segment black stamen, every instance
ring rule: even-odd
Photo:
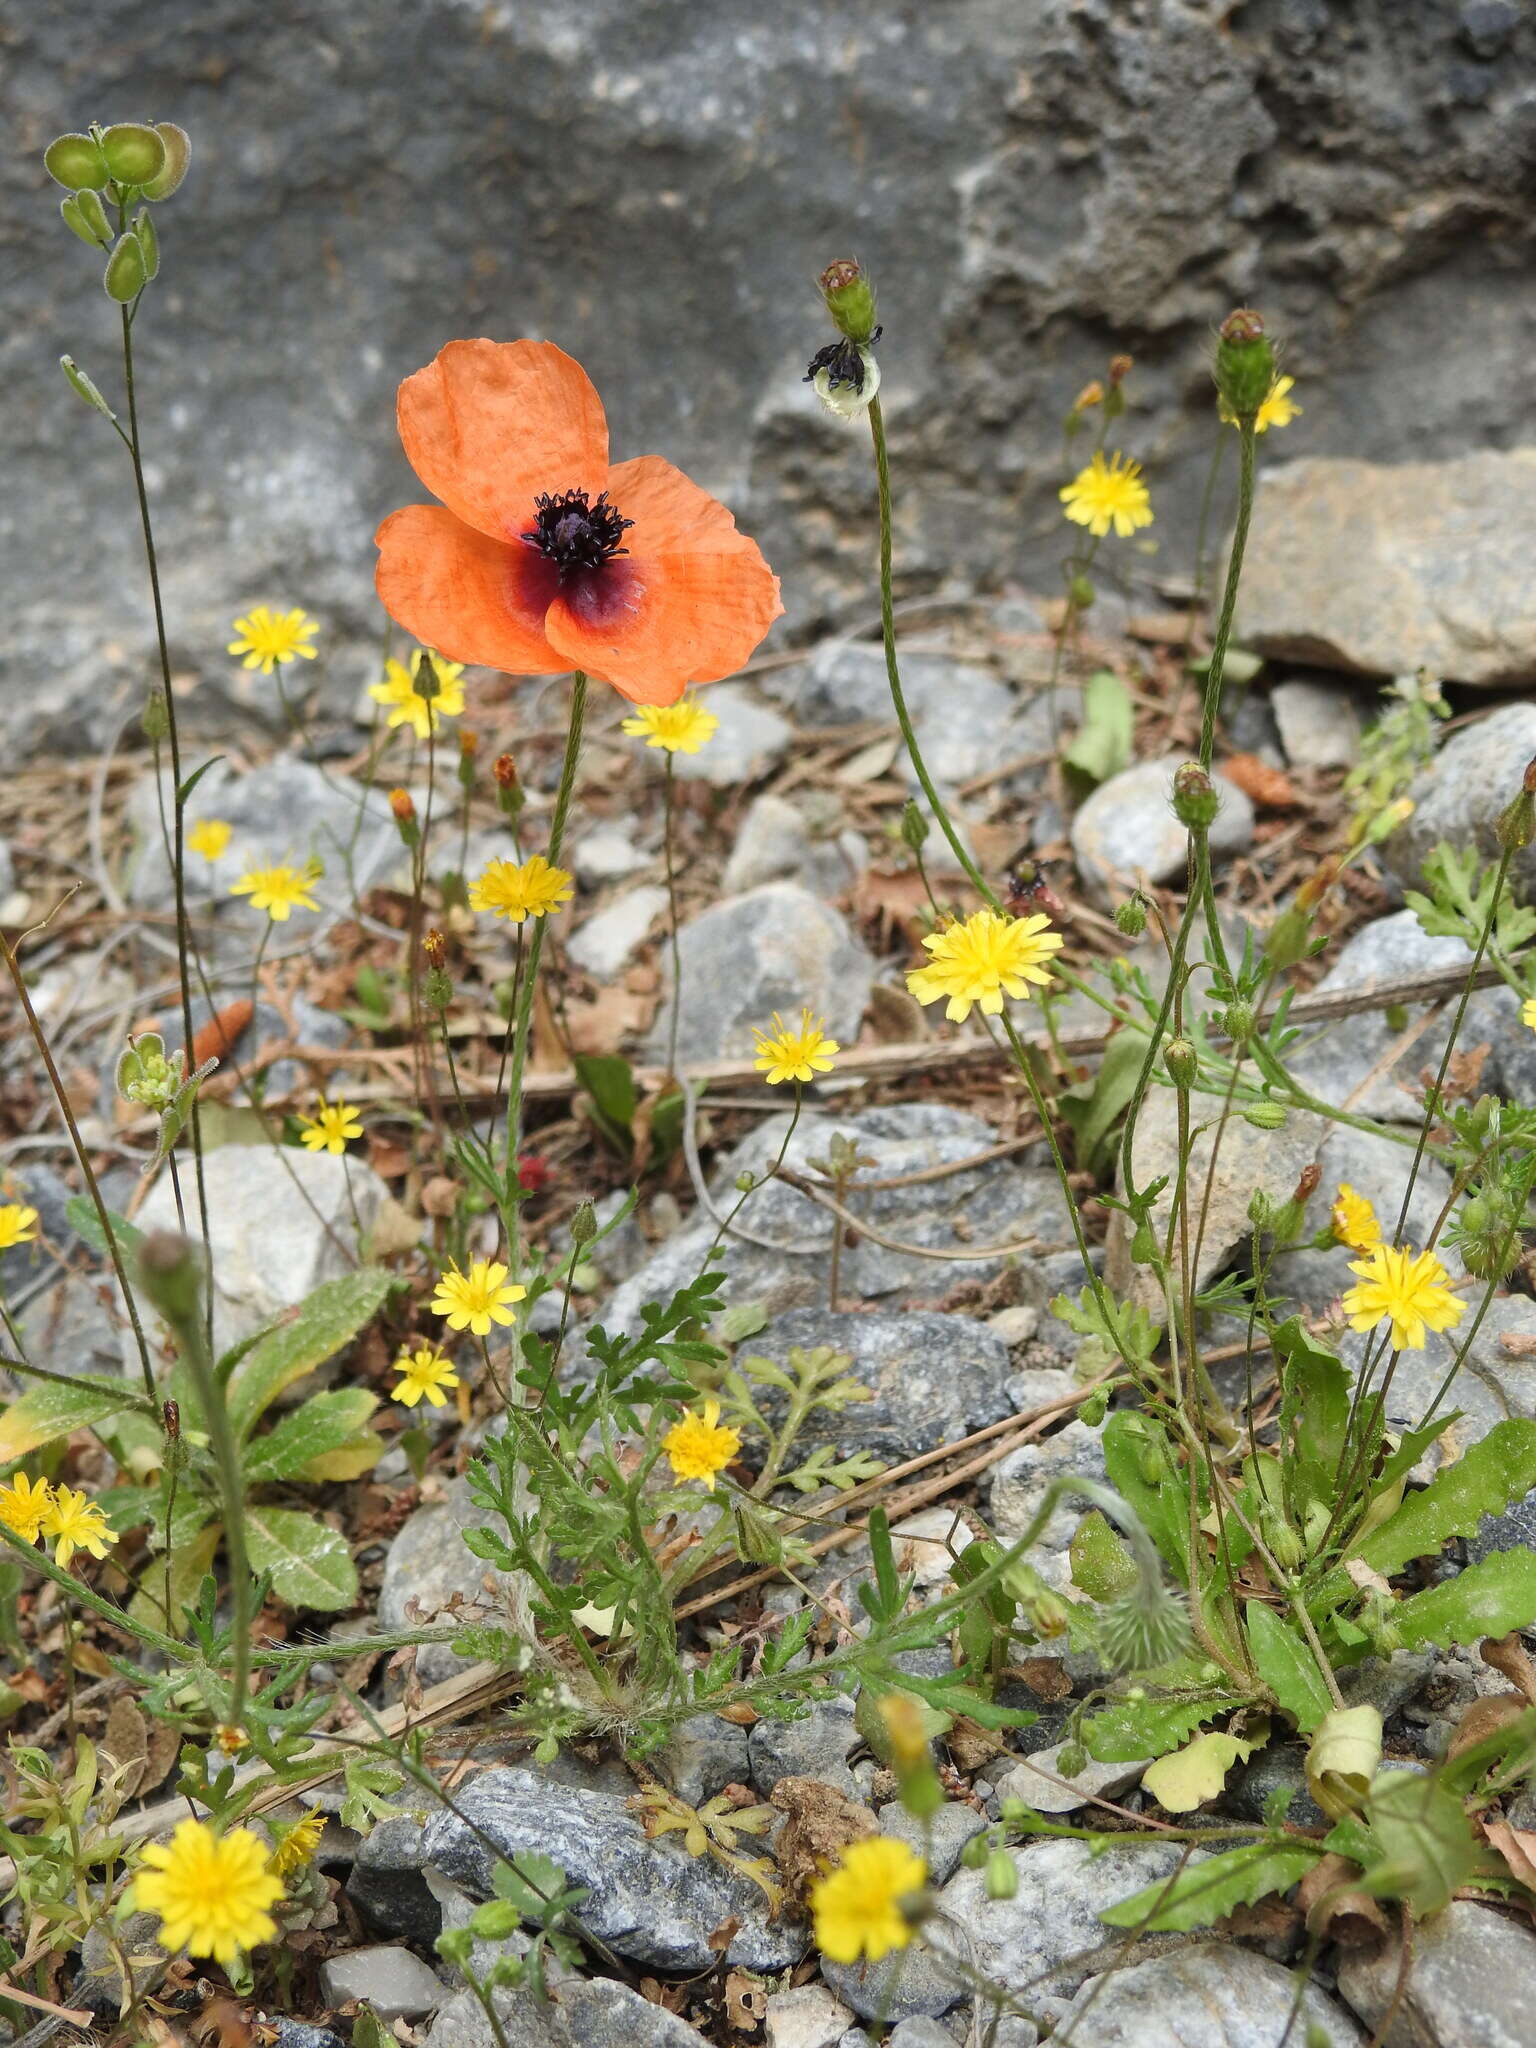
[[[864,358],[859,345],[845,338],[822,347],[812,358],[803,381],[813,381],[819,373],[826,371],[829,388],[835,389],[842,384],[848,384],[857,395],[863,392],[866,372]],[[877,326],[870,338],[871,343],[879,339],[882,329]]]
[[[535,499],[536,519],[535,527],[521,534],[521,538],[557,565],[561,582],[578,570],[597,570],[613,557],[628,551],[620,545],[621,534],[634,524],[608,503],[606,490],[591,503],[585,490],[571,489],[561,493],[542,493]]]

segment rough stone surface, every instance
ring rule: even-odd
[[[947,1175],[861,1194],[855,1180],[848,1205],[890,1237],[925,1247],[986,1246],[1037,1237],[1049,1245],[1067,1242],[1071,1225],[1055,1176],[1049,1169],[1022,1169],[1003,1159]],[[768,1182],[753,1193],[740,1214],[741,1224],[783,1251],[729,1237],[718,1247],[713,1264],[725,1273],[728,1301],[761,1303],[767,1313],[827,1303],[833,1219],[783,1182]],[[868,1180],[896,1179],[973,1158],[995,1144],[995,1131],[983,1119],[945,1105],[907,1104],[846,1113],[805,1111],[789,1144],[785,1163],[804,1174],[813,1158],[825,1156],[834,1133],[847,1135],[874,1164],[862,1172]],[[890,1306],[997,1275],[1005,1262],[996,1258],[935,1261],[887,1249],[866,1238],[842,1253],[839,1299]],[[599,1318],[609,1330],[633,1328],[646,1301],[665,1299],[695,1278],[718,1233],[707,1217],[673,1234],[608,1299]],[[743,1170],[763,1173],[779,1154],[788,1114],[764,1121],[737,1145],[710,1180],[715,1205],[724,1215],[737,1199],[734,1183]],[[1063,1284],[1041,1261],[1025,1257],[1017,1266],[1021,1286],[1043,1300]]]
[[[404,1938],[429,1952],[442,1927],[442,1909],[421,1875],[424,1819],[405,1812],[377,1822],[363,1837],[346,1884],[347,1895],[362,1911],[369,1925]]]
[[[418,1508],[391,1540],[378,1597],[379,1625],[391,1631],[411,1625],[406,1608],[413,1601],[422,1626],[448,1625],[453,1616],[474,1619],[469,1610],[482,1609],[481,1616],[507,1625],[519,1596],[519,1575],[503,1573],[470,1551],[463,1539],[465,1530],[486,1524],[487,1514],[473,1503],[467,1478],[451,1480],[443,1500]],[[424,1684],[434,1684],[464,1668],[464,1661],[445,1643],[418,1646],[416,1671]]]
[[[1529,1927],[1475,1903],[1456,1900],[1415,1928],[1414,1952],[1402,2004],[1382,2048],[1521,2048],[1530,2040],[1530,2017],[1536,1998],[1536,1935]],[[1339,1992],[1370,2029],[1375,2027],[1385,2013],[1396,1986],[1401,1958],[1391,1943],[1376,1955],[1345,1954],[1339,1966]]]
[[[1115,902],[1142,874],[1155,883],[1165,881],[1184,870],[1189,836],[1169,805],[1174,774],[1185,756],[1159,761],[1140,761],[1099,786],[1075,813],[1071,828],[1072,849],[1083,884],[1101,903]],[[1222,803],[1209,835],[1213,855],[1244,851],[1252,842],[1255,820],[1252,801],[1235,785],[1217,772],[1212,778]]]
[[[924,1822],[912,1816],[896,1800],[878,1809],[879,1832],[903,1841],[926,1858],[932,1883],[942,1884],[954,1873],[966,1844],[985,1829],[986,1817],[964,1802],[951,1800],[942,1805]]]
[[[780,712],[763,704],[742,686],[726,683],[708,690],[707,709],[719,719],[719,728],[697,754],[679,753],[673,756],[673,771],[680,780],[705,782],[717,787],[735,787],[760,780],[785,756],[792,737],[792,727]]]
[[[335,2007],[355,1999],[365,1999],[386,2022],[395,2018],[416,2019],[435,2011],[447,2002],[450,1993],[428,1964],[402,1946],[378,1946],[345,1951],[328,1958],[321,1966],[321,1993],[327,2005]]]
[[[833,1695],[793,1721],[758,1720],[749,1732],[747,1740],[752,1784],[766,1798],[782,1777],[817,1777],[851,1794],[854,1785],[845,1760],[862,1741],[854,1725],[854,1702],[847,1695]]]
[[[576,965],[600,980],[611,979],[630,959],[644,941],[656,919],[667,910],[668,898],[666,888],[656,884],[641,884],[585,919],[567,940],[567,952]]]
[[[1139,1963],[1087,1984],[1072,2003],[1061,2030],[1078,2048],[1272,2048],[1285,2035],[1295,2001],[1294,1974],[1268,1958],[1229,1944],[1205,1943]],[[1366,2036],[1337,2001],[1313,1984],[1308,1984],[1291,2034],[1323,2048],[1357,2048]]]
[[[746,1729],[711,1713],[702,1713],[676,1724],[655,1761],[661,1774],[684,1801],[696,1807],[723,1791],[728,1784],[745,1782],[748,1776],[748,1735]]]
[[[430,1862],[443,1875],[483,1897],[489,1896],[495,1858],[487,1842],[503,1857],[534,1849],[552,1857],[573,1883],[589,1888],[581,1913],[585,1926],[617,1952],[651,1968],[679,1971],[705,1970],[716,1960],[709,1936],[729,1917],[741,1922],[724,1960],[759,1970],[780,1970],[797,1960],[805,1945],[805,1931],[767,1921],[760,1891],[710,1858],[693,1858],[672,1838],[649,1840],[623,1798],[559,1786],[528,1770],[499,1768],[484,1772],[459,1792],[456,1804],[479,1831],[473,1834],[457,1813],[442,1812],[429,1822],[424,1846]]]
[[[999,1540],[1006,1544],[1017,1541],[1031,1524],[1050,1485],[1066,1475],[1107,1483],[1101,1431],[1075,1418],[1042,1441],[1021,1446],[999,1463],[992,1473],[990,1503],[991,1524]],[[1070,1581],[1069,1543],[1089,1505],[1086,1501],[1069,1497],[1057,1503],[1030,1552],[1030,1560],[1052,1587],[1064,1592]]]
[[[795,1022],[803,1005],[824,1018],[828,1034],[845,1045],[854,1041],[873,978],[874,962],[840,913],[794,883],[771,883],[740,897],[719,901],[682,926],[678,936],[683,994],[678,1056],[684,1063],[751,1055],[757,1050],[752,1027],[764,1027],[774,1011]],[[651,1038],[653,1054],[664,1058],[670,1032],[670,954],[662,963],[669,992]]]
[[[581,835],[572,848],[571,869],[587,883],[622,879],[650,865],[651,856],[635,844],[629,833],[615,823],[596,826]]]
[[[1409,1475],[1422,1482],[1445,1460],[1459,1458],[1497,1422],[1508,1417],[1536,1419],[1536,1357],[1510,1354],[1502,1343],[1505,1336],[1528,1341],[1536,1336],[1536,1306],[1527,1297],[1510,1295],[1493,1299],[1450,1389],[1435,1412],[1462,1411]],[[1423,1351],[1404,1350],[1396,1355],[1396,1368],[1386,1401],[1386,1425],[1393,1431],[1416,1426],[1423,1420],[1467,1338],[1429,1332]],[[1368,1338],[1348,1330],[1341,1340],[1341,1354],[1352,1373],[1360,1371]],[[1383,1348],[1378,1340],[1373,1353],[1373,1376],[1379,1384]]]
[[[473,1991],[459,1992],[442,2008],[423,2038],[428,2048],[708,2048],[703,2036],[689,2024],[622,1983],[607,1978],[567,1979],[555,1985],[553,2001],[542,2002],[526,1989],[493,1993],[502,2034],[499,2040]]]
[[[1085,1769],[1068,1778],[1060,1771],[1059,1758],[1062,1742],[1036,1752],[993,1778],[994,1789],[999,1798],[1015,1798],[1042,1813],[1062,1814],[1078,1811],[1096,1797],[1115,1798],[1138,1783],[1151,1758],[1127,1762],[1106,1763],[1091,1759]]]
[[[1270,703],[1287,760],[1294,767],[1323,770],[1351,768],[1360,752],[1360,717],[1354,698],[1336,683],[1320,683],[1302,679],[1293,679],[1276,685],[1270,692]]]
[[[1450,461],[1393,463],[1311,458],[1278,466],[1262,479],[1239,599],[1238,630],[1245,644],[1265,654],[1385,677],[1424,668],[1439,678],[1470,684],[1515,685],[1536,677],[1536,603],[1525,568],[1536,529],[1530,510],[1536,481],[1536,448],[1483,449]]]
[[[221,1351],[304,1299],[319,1283],[355,1269],[357,1249],[353,1202],[366,1233],[388,1192],[379,1177],[360,1159],[261,1144],[222,1146],[205,1155],[205,1176],[210,1216],[214,1279],[213,1311],[215,1352]],[[177,1229],[174,1193],[168,1175],[156,1183],[135,1220],[143,1231]]]
[[[770,1994],[767,2001],[766,2032],[767,2048],[837,2048],[854,2018],[852,2010],[823,1985],[809,1984]]]
[[[788,799],[767,791],[755,799],[745,815],[723,872],[722,885],[727,893],[741,893],[775,880],[795,880],[819,894],[834,898],[847,888],[866,862],[864,842],[857,833],[846,831],[835,836],[816,836],[808,813]]]
[[[1507,704],[1449,737],[1407,791],[1415,806],[1407,820],[1382,845],[1384,862],[1409,886],[1418,886],[1425,857],[1442,840],[1459,849],[1474,843],[1487,861],[1498,859],[1497,820],[1519,790],[1522,770],[1536,752],[1536,702]],[[1513,870],[1521,891],[1528,896],[1536,889],[1536,846],[1517,854]]]

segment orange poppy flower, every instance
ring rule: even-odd
[[[378,530],[377,590],[386,609],[417,641],[457,661],[526,675],[583,670],[640,704],[673,704],[691,684],[719,680],[742,667],[781,610],[778,580],[725,507],[662,458],[646,456],[609,466],[607,423],[600,400],[581,366],[552,343],[454,341],[399,387],[398,420],[404,450],[419,478],[444,503],[410,505],[390,515]]]

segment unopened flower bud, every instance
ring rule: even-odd
[[[445,1930],[436,1937],[434,1944],[435,1951],[440,1958],[460,1969],[470,1962],[473,1953],[474,1937],[469,1927]]]
[[[1006,1848],[998,1847],[989,1854],[985,1866],[984,1886],[989,1900],[996,1901],[1009,1900],[1016,1896],[1019,1882],[1017,1868],[1012,1856]]]
[[[403,843],[408,849],[414,850],[420,843],[420,831],[413,799],[408,791],[397,787],[389,792],[389,805]]]
[[[1311,920],[1305,908],[1294,905],[1276,920],[1265,938],[1264,956],[1266,963],[1274,969],[1282,969],[1294,965],[1311,951]]]
[[[1240,426],[1251,426],[1274,385],[1276,370],[1274,347],[1266,336],[1261,316],[1251,309],[1238,308],[1223,323],[1220,330],[1213,371],[1221,406]]]
[[[1096,587],[1086,575],[1078,573],[1072,576],[1068,585],[1068,601],[1073,610],[1080,613],[1089,610],[1096,601]]]
[[[484,1902],[476,1908],[469,1920],[469,1930],[478,1940],[499,1941],[508,1939],[516,1932],[521,1923],[519,1908],[509,1899],[496,1898]]]
[[[1138,938],[1146,931],[1147,915],[1144,901],[1139,892],[1129,897],[1118,906],[1114,913],[1114,921],[1117,928],[1125,937]]]
[[[985,1832],[971,1837],[962,1849],[960,1861],[963,1867],[972,1871],[984,1868],[990,1853],[989,1838]]]
[[[1210,777],[1196,762],[1186,762],[1179,767],[1173,779],[1172,806],[1176,816],[1187,829],[1204,832],[1214,823],[1219,807],[1219,799]]]
[[[818,282],[828,312],[839,332],[855,344],[868,344],[875,333],[875,292],[867,275],[856,258],[836,260],[821,273]]]
[[[459,734],[459,758],[457,774],[460,785],[467,793],[473,789],[480,736],[470,728],[461,728]]]
[[[412,678],[415,694],[429,703],[441,694],[441,681],[431,652],[424,648]]]
[[[154,745],[166,738],[169,731],[169,713],[164,688],[154,687],[148,693],[141,721],[145,737]]]
[[[1198,1062],[1194,1046],[1186,1038],[1172,1038],[1165,1044],[1163,1052],[1164,1063],[1170,1077],[1178,1088],[1187,1089],[1193,1085],[1198,1071]]]
[[[573,1214],[570,1225],[570,1235],[573,1246],[579,1247],[591,1242],[596,1235],[598,1227],[594,1202],[590,1198],[583,1201]]]
[[[438,1014],[445,1012],[452,1002],[454,993],[453,982],[446,972],[440,968],[432,967],[422,979],[422,996],[428,1007]]]
[[[1112,386],[1120,386],[1134,367],[1134,358],[1124,353],[1113,356],[1108,366],[1108,376]]]
[[[1255,1015],[1252,1005],[1244,999],[1236,998],[1227,1006],[1222,1018],[1222,1027],[1228,1038],[1236,1045],[1245,1044],[1252,1035],[1255,1023]]]
[[[1087,1751],[1080,1742],[1069,1741],[1062,1744],[1057,1752],[1056,1769],[1063,1778],[1076,1778],[1088,1769],[1090,1760]]]
[[[1536,838],[1536,797],[1531,788],[1532,772],[1528,766],[1520,790],[1498,819],[1496,828],[1499,845],[1507,851],[1517,852],[1529,847]]]
[[[1073,401],[1073,412],[1079,412],[1099,404],[1103,401],[1105,393],[1103,384],[1095,379],[1086,384]]]
[[[1265,1131],[1277,1131],[1283,1128],[1287,1119],[1287,1113],[1282,1105],[1267,1101],[1247,1104],[1241,1111],[1244,1120],[1253,1128]]]
[[[493,761],[493,775],[496,782],[498,805],[514,828],[521,814],[525,803],[525,794],[520,783],[514,759],[510,753],[503,752]]]
[[[757,1184],[757,1175],[750,1170],[745,1170],[736,1177],[734,1185],[737,1191],[744,1195],[753,1191]]]
[[[901,837],[905,845],[915,853],[920,852],[928,837],[931,829],[928,819],[914,798],[908,798],[904,804],[901,820]]]
[[[1246,1209],[1247,1222],[1256,1230],[1264,1230],[1268,1229],[1275,1215],[1276,1206],[1268,1195],[1261,1190],[1255,1190],[1248,1202]]]
[[[1300,1537],[1292,1526],[1277,1515],[1268,1515],[1263,1518],[1263,1532],[1266,1545],[1277,1563],[1286,1571],[1297,1571],[1305,1559],[1305,1549]]]

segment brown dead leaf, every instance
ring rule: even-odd
[[[1270,767],[1254,754],[1241,753],[1229,756],[1220,762],[1220,772],[1245,792],[1260,809],[1285,810],[1300,808],[1303,802],[1289,776],[1282,770]]]
[[[237,1042],[249,1025],[255,1013],[252,1001],[248,998],[238,998],[220,1008],[194,1035],[192,1042],[192,1064],[195,1069],[211,1058],[225,1061],[232,1057]]]
[[[854,918],[861,924],[872,926],[883,948],[888,949],[899,938],[910,949],[915,949],[928,925],[928,892],[921,875],[914,869],[891,873],[871,867],[858,877],[849,896]]]
[[[958,1718],[945,1737],[945,1745],[955,1766],[962,1772],[969,1773],[979,1770],[1006,1750],[1006,1744],[997,1733],[985,1729],[977,1723],[963,1716]]]
[[[1322,1857],[1302,1879],[1295,1899],[1309,1929],[1321,1938],[1330,1937],[1344,1947],[1357,1948],[1375,1945],[1389,1930],[1388,1918],[1380,1905],[1366,1893],[1350,1888],[1360,1874],[1359,1866],[1339,1854],[1330,1853]]]
[[[1009,1664],[1009,1675],[1021,1682],[1039,1697],[1048,1702],[1055,1703],[1069,1696],[1072,1690],[1072,1680],[1061,1658],[1037,1657]]]
[[[1189,635],[1191,621],[1187,612],[1169,611],[1132,613],[1126,620],[1126,630],[1129,636],[1145,644],[1183,647]]]
[[[1501,1348],[1506,1355],[1515,1358],[1536,1357],[1536,1333],[1509,1332],[1503,1334],[1500,1340]]]
[[[573,1051],[577,1053],[606,1054],[619,1051],[626,1039],[641,1033],[648,1027],[655,1005],[651,998],[636,995],[620,987],[608,986],[590,1000],[569,999],[566,1012]],[[564,1065],[563,1049],[559,1058],[548,1063]]]
[[[711,1933],[707,1939],[707,1944],[712,1951],[721,1955],[728,1949],[741,1927],[741,1922],[738,1916],[728,1916]]]
[[[872,987],[866,1013],[869,1037],[877,1044],[904,1044],[930,1036],[931,1021],[913,996],[904,988],[877,982]]]
[[[755,1709],[745,1702],[740,1702],[728,1706],[719,1710],[718,1717],[735,1725],[747,1727],[754,1725],[760,1717]]]
[[[763,1984],[740,1969],[732,1969],[725,1979],[724,1994],[727,2022],[733,2031],[744,2033],[755,2031],[767,2018],[767,1991]]]
[[[191,2024],[192,2036],[204,2048],[257,2048],[258,2036],[256,2030],[240,2005],[232,1997],[214,1996],[209,1999]]]
[[[1536,1831],[1516,1829],[1503,1820],[1483,1820],[1483,1831],[1489,1843],[1504,1860],[1514,1879],[1536,1893]]]
[[[1446,1762],[1452,1761],[1459,1754],[1507,1726],[1527,1710],[1527,1702],[1523,1694],[1511,1692],[1473,1700],[1463,1713],[1447,1747]]]
[[[1536,1706],[1536,1668],[1525,1649],[1520,1633],[1516,1631],[1500,1639],[1485,1639],[1481,1647],[1481,1659],[1491,1668],[1496,1670],[1518,1689],[1528,1703]]]
[[[821,1875],[825,1864],[835,1861],[848,1844],[877,1832],[874,1817],[865,1806],[818,1779],[801,1776],[787,1776],[780,1779],[770,1793],[770,1803],[787,1816],[774,1850],[785,1883],[786,1903],[792,1908],[803,1901],[808,1886]]]
[[[1442,1091],[1451,1100],[1474,1101],[1482,1091],[1482,1073],[1491,1051],[1490,1043],[1482,1043],[1473,1047],[1456,1049],[1450,1055]]]
[[[107,1717],[102,1747],[122,1772],[118,1784],[124,1800],[136,1797],[143,1786],[147,1771],[149,1724],[135,1702],[125,1695],[113,1701]]]

